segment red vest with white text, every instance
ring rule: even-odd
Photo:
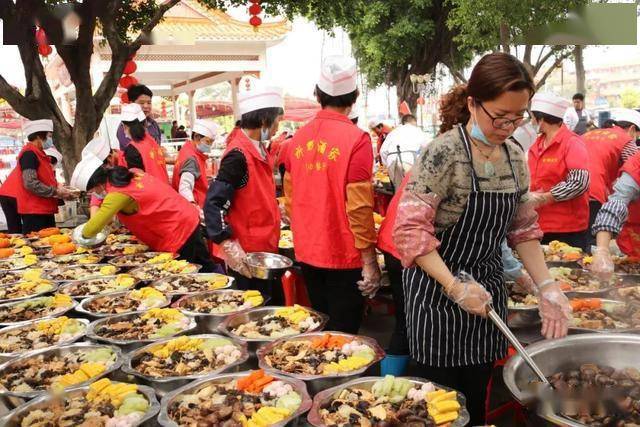
[[[202,208],[204,205],[208,188],[208,183],[206,165],[206,155],[197,149],[194,141],[187,141],[182,147],[179,152],[178,157],[174,166],[172,180],[172,185],[175,190],[179,192],[180,173],[182,166],[187,159],[192,158],[196,160],[200,172],[200,176],[195,182],[193,193],[196,203]]]

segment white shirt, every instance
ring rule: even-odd
[[[579,121],[579,117],[575,107],[571,107],[566,110],[563,120],[565,124],[570,130],[574,131]],[[582,113],[586,118],[587,123],[592,122],[592,117],[588,110],[584,109],[583,108]]]
[[[400,157],[405,168],[414,164],[420,150],[427,145],[428,141],[427,134],[422,131],[419,127],[411,124],[406,124],[396,128],[388,134],[380,150],[380,155],[382,163],[389,169],[391,164],[398,161],[398,145],[400,148]]]

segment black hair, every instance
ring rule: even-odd
[[[135,141],[140,141],[144,139],[146,131],[144,125],[137,119],[132,120],[134,121],[122,122],[129,127],[129,131],[131,136],[131,139]]]
[[[626,130],[632,126],[635,126],[636,130],[638,130],[638,126],[633,123],[626,121],[616,121],[615,124],[620,127]]]
[[[180,130],[184,130],[185,128],[185,126],[183,125],[181,125],[177,128]]]
[[[355,117],[351,119],[351,122],[355,125],[357,125],[359,120],[359,117]]]
[[[192,132],[191,135],[191,140],[195,141],[200,139],[204,137],[204,136],[196,132]]]
[[[238,128],[240,127],[242,122],[241,120],[237,120],[235,123],[235,127]]]
[[[316,97],[322,108],[330,107],[341,108],[345,108],[353,106],[356,102],[359,95],[358,89],[352,92],[345,94],[337,96],[332,96],[324,92],[316,85],[314,93]]]
[[[177,121],[175,120],[171,122],[173,123],[171,124],[176,124],[177,126]]]
[[[108,168],[103,165],[98,168],[92,175],[88,181],[87,185],[87,189],[90,189],[108,182],[115,187],[123,187],[129,184],[134,175],[133,173],[126,168],[121,166],[116,166],[112,168]]]
[[[140,84],[134,85],[129,88],[127,92],[127,95],[130,102],[134,102],[142,95],[146,95],[153,98],[153,93],[147,86]]]
[[[31,142],[37,140],[35,139],[39,138],[44,141],[45,140],[47,139],[48,133],[47,131],[41,131],[33,133],[29,135],[28,135],[27,139]]]
[[[272,107],[260,109],[243,114],[240,122],[240,127],[244,129],[256,129],[265,127],[270,128],[276,121],[277,117],[284,114],[284,110],[279,107]]]
[[[408,123],[410,121],[417,122],[417,120],[415,116],[411,114],[407,114],[401,117],[401,124],[404,125]]]
[[[580,93],[577,93],[573,95],[572,100],[579,100],[584,101],[585,97],[584,98],[584,94]]]
[[[605,129],[610,128],[617,124],[615,120],[613,119],[608,119],[604,121],[601,128]]]
[[[559,118],[542,112],[536,111],[531,112],[539,123],[542,119],[543,120],[547,123],[553,125],[557,125],[562,124],[563,120],[563,118]]]

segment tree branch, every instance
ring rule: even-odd
[[[540,56],[538,60],[534,67],[534,72],[536,75],[544,65],[558,50],[556,46],[554,46],[550,48],[550,51],[540,58]]]
[[[563,61],[565,59],[571,55],[571,51],[564,53],[557,57],[553,64],[549,67],[538,81],[536,85],[536,90],[543,86],[547,79],[555,69],[559,67]]]
[[[28,114],[29,104],[26,98],[16,89],[9,84],[1,74],[0,77],[0,97],[7,101],[15,111],[22,115]]]
[[[164,3],[158,6],[156,12],[149,22],[142,28],[141,32],[134,42],[130,46],[135,50],[139,49],[145,39],[149,36],[151,32],[160,22],[162,20],[165,13],[174,6],[182,0],[169,0]]]

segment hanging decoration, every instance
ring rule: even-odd
[[[138,80],[133,76],[129,75],[125,75],[125,76],[121,78],[119,83],[120,87],[125,88],[123,89],[128,89],[132,86],[138,84]]]
[[[47,57],[51,54],[53,50],[49,43],[48,39],[44,30],[42,27],[38,27],[35,33],[35,37],[38,47],[38,52],[42,57]]]
[[[134,59],[135,57],[135,53],[129,57],[127,62],[123,70],[123,75],[119,81],[119,86],[125,90],[120,96],[120,99],[123,104],[130,103],[126,90],[133,86],[139,83],[136,77],[131,75],[137,71],[137,65]]]
[[[249,21],[250,25],[254,26],[254,31],[257,31],[259,26],[262,24],[262,20],[259,15],[262,13],[262,8],[260,4],[260,0],[250,0],[251,4],[249,8],[249,13],[251,17]]]

